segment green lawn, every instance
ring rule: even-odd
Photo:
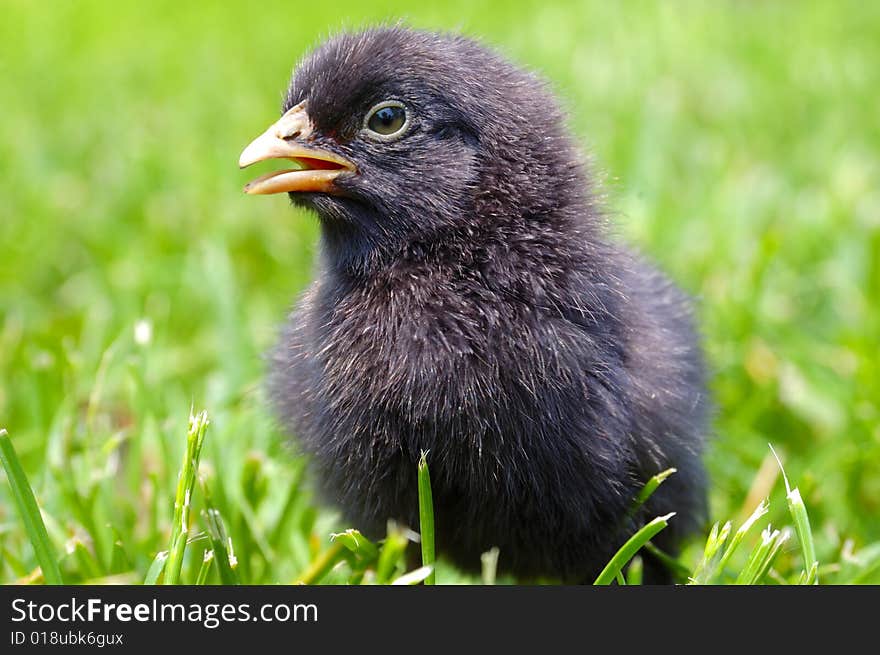
[[[284,197],[246,198],[240,187],[255,174],[237,170],[238,152],[275,117],[293,63],[323,36],[339,28],[405,16],[415,26],[459,29],[480,37],[549,78],[571,112],[573,127],[593,156],[621,237],[646,251],[696,298],[719,407],[709,461],[713,520],[741,522],[766,495],[771,505],[719,581],[735,579],[762,527],[794,525],[768,444],[774,445],[809,511],[822,582],[880,581],[880,3],[686,2],[473,3],[347,2],[127,3],[5,0],[0,29],[0,428],[6,428],[37,496],[65,581],[143,581],[157,552],[167,549],[190,409],[210,414],[200,469],[236,553],[235,575],[245,583],[291,582],[322,562],[332,533],[350,527],[313,503],[302,468],[268,414],[261,393],[262,359],[293,299],[310,278],[318,231],[313,217],[291,210]],[[6,481],[0,482],[0,582],[39,578],[36,558]],[[194,581],[210,542],[203,490],[197,485],[181,580]],[[793,581],[803,566],[797,537],[791,536],[765,581]],[[693,570],[703,551],[700,542],[683,553],[683,564]],[[437,582],[468,581],[441,561]],[[322,580],[348,580],[345,564]],[[220,568],[207,570],[208,581],[220,581]]]

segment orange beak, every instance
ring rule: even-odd
[[[286,192],[309,192],[330,193],[334,191],[334,181],[340,174],[356,172],[357,168],[352,162],[329,151],[304,145],[313,130],[304,101],[287,111],[281,118],[247,146],[241,154],[239,162],[240,169],[258,162],[270,159],[283,159],[295,162],[299,168],[270,172],[251,181],[244,188],[245,194],[272,194]]]

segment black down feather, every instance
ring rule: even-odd
[[[292,201],[315,210],[321,222],[321,253],[314,281],[297,304],[272,356],[269,388],[274,410],[312,460],[323,496],[365,533],[381,537],[390,518],[418,528],[417,463],[421,450],[429,451],[439,551],[465,569],[478,569],[481,553],[496,545],[500,550],[499,569],[526,579],[556,578],[566,582],[590,582],[622,543],[647,519],[670,512],[678,513],[654,542],[670,553],[705,520],[705,478],[701,458],[710,407],[704,367],[688,300],[666,277],[631,252],[607,239],[604,216],[563,114],[543,82],[475,42],[459,36],[385,27],[335,36],[316,49],[296,68],[283,110],[306,101],[312,129],[308,142],[349,159],[358,171],[337,176],[333,192],[291,192]],[[376,139],[364,122],[372,106],[389,99],[406,108],[407,126],[392,139]],[[671,465],[679,469],[634,517],[627,514],[646,479]],[[671,579],[655,561],[646,571],[651,582]]]

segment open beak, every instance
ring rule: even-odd
[[[304,141],[313,133],[305,101],[290,109],[275,123],[246,147],[240,156],[239,167],[243,168],[267,159],[285,159],[295,162],[299,168],[270,172],[251,181],[244,188],[245,194],[272,194],[286,192],[309,192],[330,193],[334,191],[334,181],[340,174],[357,171],[356,166],[347,159],[326,150],[305,146]]]

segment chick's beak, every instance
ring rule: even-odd
[[[333,193],[335,188],[333,182],[340,174],[357,171],[356,166],[345,158],[326,150],[305,145],[313,130],[304,101],[287,111],[281,118],[247,146],[241,154],[239,161],[240,169],[261,161],[271,159],[288,159],[298,164],[299,168],[270,172],[251,181],[244,188],[245,194],[270,194],[286,192],[308,192]]]

